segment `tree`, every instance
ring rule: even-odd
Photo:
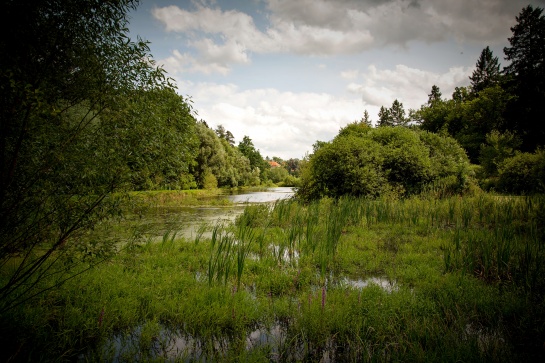
[[[286,169],[291,176],[299,177],[300,175],[301,160],[297,158],[291,158],[286,161],[285,166]]]
[[[405,116],[405,111],[403,107],[403,104],[396,99],[393,103],[391,108],[390,109],[390,114],[393,120],[394,127],[395,126],[402,126],[406,125],[408,121],[406,117]]]
[[[452,99],[455,103],[459,104],[466,101],[470,99],[470,93],[467,87],[455,87],[455,89],[452,95]]]
[[[498,61],[498,58],[493,56],[493,54],[488,45],[482,52],[476,64],[476,68],[469,78],[471,82],[471,88],[473,93],[477,94],[484,89],[493,86],[498,83],[501,75],[500,72],[500,65]]]
[[[252,169],[259,168],[261,179],[264,180],[265,172],[270,169],[270,165],[264,160],[259,151],[255,147],[250,137],[245,135],[240,143],[239,142],[238,148],[243,155],[249,159],[250,165]]]
[[[497,187],[499,191],[511,194],[541,194],[545,193],[545,150],[541,149],[537,149],[535,153],[516,153],[513,157],[505,159],[498,167],[498,178]]]
[[[234,135],[228,130],[227,129],[225,136],[225,140],[232,146],[234,146],[235,142]]]
[[[512,133],[508,131],[502,134],[496,130],[494,130],[486,135],[486,143],[481,145],[479,160],[484,172],[485,177],[496,177],[498,173],[498,168],[506,158],[513,157],[520,146],[520,140]]]
[[[340,129],[338,134],[336,138],[350,135],[359,136],[365,135],[372,128],[365,123],[359,122],[353,122]]]
[[[396,99],[392,104],[392,105],[388,110],[382,106],[378,114],[379,118],[378,126],[404,126],[408,123],[408,119],[405,116],[405,111],[403,107],[403,104]]]
[[[371,121],[370,116],[367,110],[364,110],[364,113],[362,119],[361,118],[360,122],[370,127],[372,127],[372,119]]]
[[[382,105],[381,107],[378,114],[379,119],[378,121],[378,125],[379,127],[386,126],[393,126],[393,119],[391,115],[390,110],[386,108]]]
[[[206,182],[212,180],[211,176],[214,176],[217,187],[236,187],[242,185],[252,185],[256,184],[255,176],[250,164],[249,160],[237,147],[233,147],[227,140],[219,138],[216,132],[207,127],[204,122],[198,122],[196,126],[199,143],[198,151],[195,163],[191,169],[198,186],[204,188],[213,184]],[[259,185],[259,176],[257,182]]]
[[[508,79],[509,92],[517,96],[510,105],[507,116],[511,129],[521,137],[523,142],[522,146],[523,150],[532,151],[537,147],[545,144],[545,124],[543,116],[545,112],[545,17],[541,8],[534,8],[530,5],[522,9],[516,18],[517,24],[511,28],[512,35],[509,39],[510,47],[504,47],[505,59],[511,63],[503,69]]]
[[[512,62],[503,69],[506,74],[524,78],[537,77],[542,82],[545,66],[543,61],[545,56],[545,18],[542,14],[543,10],[539,7],[534,9],[532,5],[527,5],[516,18],[517,24],[511,28],[513,36],[508,39],[511,47],[504,47],[505,59]]]
[[[131,125],[122,141],[123,146],[127,151],[128,174],[130,178],[131,189],[138,190],[169,189],[184,189],[195,188],[196,184],[190,170],[195,161],[198,145],[198,140],[195,129],[196,122],[188,102],[171,89],[151,91],[141,91],[139,103],[132,102],[128,99],[121,100],[117,103],[124,103],[121,108],[122,115],[116,117],[123,118],[124,122]],[[135,133],[136,128],[142,131]],[[147,135],[143,141],[143,134]]]
[[[288,171],[284,168],[280,167],[275,167],[277,168],[271,168],[269,172],[269,177],[272,182],[277,184],[285,180],[285,178],[289,175]]]
[[[228,130],[226,130],[224,126],[220,124],[221,125],[218,125],[215,131],[216,135],[221,139],[223,139],[227,141],[231,146],[234,146],[234,137],[232,133]]]
[[[428,101],[426,105],[422,105],[420,109],[413,112],[411,116],[414,121],[419,124],[421,129],[433,132],[439,132],[443,129],[447,122],[448,108],[448,103],[444,100],[440,99],[442,95],[438,86],[433,85],[430,93],[428,96]]]
[[[508,130],[504,116],[507,106],[513,97],[498,85],[483,89],[476,98],[463,102],[460,106],[453,109],[451,117],[457,121],[458,125],[456,129],[452,128],[452,134],[466,150],[471,161],[477,163],[479,159],[480,147],[486,140],[486,135],[495,130],[502,132]]]
[[[51,0],[38,2],[16,1],[4,2],[1,14],[3,24],[10,24],[0,42],[0,205],[0,267],[16,263],[0,285],[0,312],[5,311],[61,283],[75,274],[73,267],[80,266],[81,259],[93,256],[104,257],[111,247],[103,244],[85,245],[81,236],[86,229],[117,211],[117,203],[112,193],[130,187],[130,175],[127,156],[132,152],[123,141],[125,136],[139,134],[139,150],[148,147],[146,130],[130,123],[128,104],[138,104],[149,92],[172,87],[163,70],[155,66],[146,43],[139,40],[135,43],[128,36],[126,13],[137,6],[137,1],[125,0]]]
[[[223,125],[219,124],[221,125],[218,125],[215,131],[216,135],[221,139],[225,139],[226,135],[226,131]]]
[[[439,87],[435,85],[433,85],[431,91],[431,92],[428,96],[428,106],[431,106],[441,101],[441,98],[442,94],[440,91]]]
[[[314,153],[322,147],[328,144],[328,142],[319,140],[318,140],[312,145],[313,149],[313,153]]]

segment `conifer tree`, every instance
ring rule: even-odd
[[[498,61],[498,58],[493,56],[493,54],[488,45],[482,52],[476,64],[476,68],[469,78],[471,81],[472,92],[477,93],[488,87],[492,86],[498,82],[500,77],[500,65]]]

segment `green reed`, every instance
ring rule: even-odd
[[[248,255],[250,251],[251,246],[256,239],[255,235],[255,231],[249,227],[241,224],[238,229],[238,238],[237,243],[236,270],[236,276],[237,286],[238,290],[240,290],[242,274],[245,266],[245,262]]]
[[[320,212],[320,203],[315,201],[309,204],[306,211],[306,220],[304,234],[304,247],[302,250],[306,253],[314,253],[319,238],[316,233],[318,229]]]
[[[210,255],[208,266],[208,279],[209,285],[212,285],[213,281],[223,281],[226,285],[232,266],[232,260],[233,252],[236,240],[232,234],[223,230],[223,226],[217,225],[213,228],[212,233]]]
[[[527,198],[517,198],[486,196],[479,197],[462,201],[456,209],[457,222],[449,245],[443,246],[443,258],[446,271],[460,270],[489,282],[495,282],[504,284],[513,282],[522,285],[526,291],[537,291],[541,283],[537,276],[544,272],[541,262],[545,256],[543,245],[543,227],[538,228],[539,210],[543,205],[541,197]],[[449,201],[449,206],[453,205],[454,201]]]
[[[209,229],[209,224],[205,222],[201,224],[200,224],[196,232],[195,238],[194,241],[195,245],[198,245],[202,238],[202,237],[206,231],[207,230]]]

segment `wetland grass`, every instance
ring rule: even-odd
[[[42,297],[38,304],[27,304],[0,318],[0,334],[9,349],[2,352],[2,360],[25,361],[29,360],[134,361],[344,361],[453,361],[476,362],[543,361],[545,336],[544,220],[544,197],[512,198],[483,195],[437,199],[375,200],[357,199],[321,200],[304,205],[285,200],[272,205],[249,205],[232,226],[215,225],[209,239],[199,233],[192,243],[167,230],[160,241],[141,242]]]

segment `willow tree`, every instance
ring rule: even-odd
[[[110,247],[98,243],[86,244],[81,237],[86,229],[115,212],[117,204],[111,194],[129,186],[130,175],[126,159],[131,152],[123,141],[129,134],[140,133],[140,143],[134,147],[146,148],[147,130],[132,123],[123,107],[129,103],[137,104],[143,93],[172,87],[163,70],[155,66],[146,43],[141,40],[133,41],[128,36],[126,13],[137,6],[137,0],[45,0],[41,1],[4,1],[1,14],[3,24],[11,24],[0,39],[0,313],[5,311],[60,283],[81,270],[81,259],[105,255]]]

